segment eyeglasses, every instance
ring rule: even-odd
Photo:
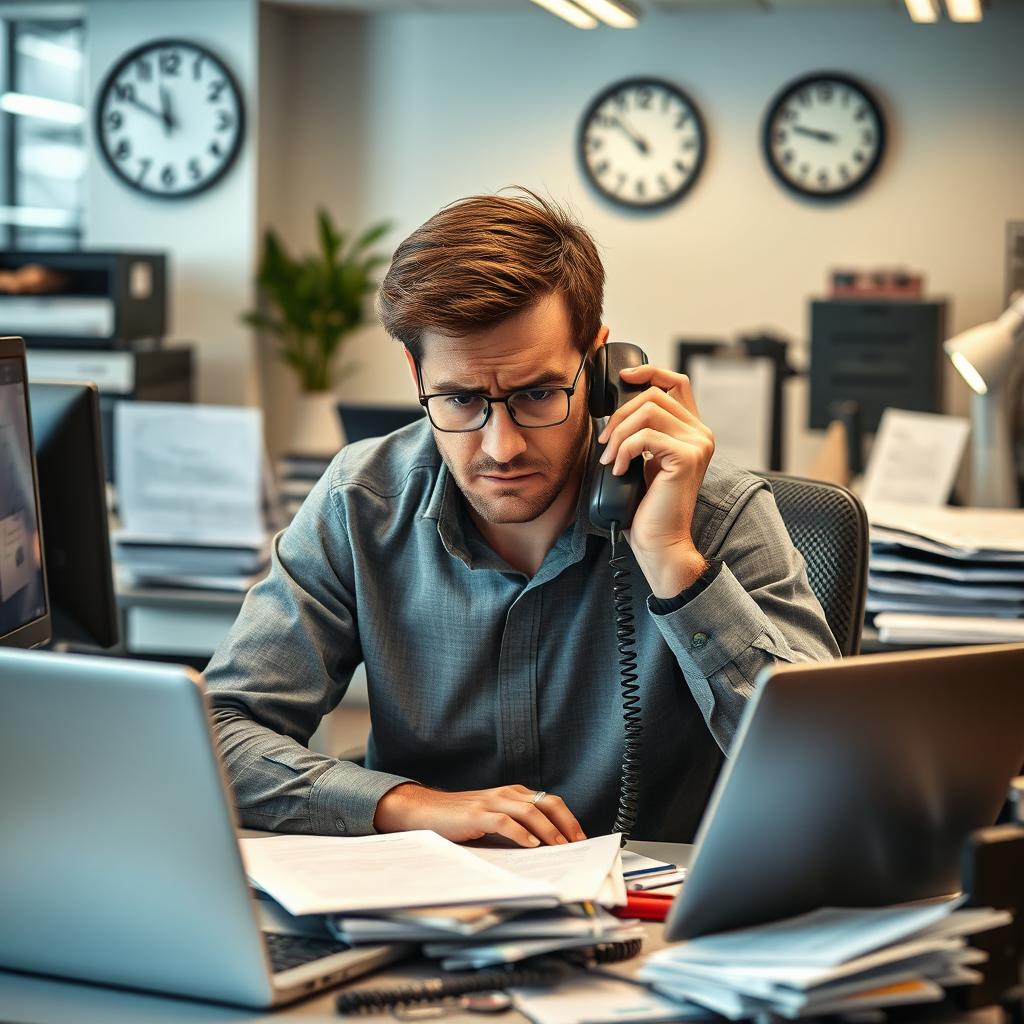
[[[568,419],[571,400],[587,359],[585,352],[571,384],[567,387],[536,387],[514,392],[500,398],[473,392],[450,392],[425,395],[423,387],[422,372],[419,362],[415,361],[419,392],[419,403],[424,407],[433,426],[443,432],[471,432],[482,428],[488,420],[494,404],[504,404],[512,421],[522,428],[541,428],[559,425]]]

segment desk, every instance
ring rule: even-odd
[[[0,971],[0,1019],[21,1024],[268,1024],[282,1020],[299,1019],[320,1024],[352,1019],[394,1024],[394,1018],[386,1014],[367,1017],[341,1018],[333,1011],[337,988],[278,1011],[251,1011],[173,998],[155,996],[78,983]],[[359,979],[346,987],[345,991],[396,984],[438,975],[437,964],[426,961],[406,961],[381,972]],[[688,863],[691,847],[679,844],[635,842],[628,847],[646,855],[680,864]],[[648,924],[647,951],[664,946],[661,924]],[[440,1020],[481,1023],[486,1019],[477,1014],[447,1015]],[[507,1024],[516,1024],[526,1019],[514,1012],[495,1018]],[[620,970],[634,969],[639,960],[622,964]]]

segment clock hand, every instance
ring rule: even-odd
[[[172,129],[177,126],[177,120],[174,118],[171,103],[171,97],[165,86],[160,85],[161,113],[165,130],[165,134],[169,134]]]
[[[837,141],[837,137],[835,133],[810,128],[798,125],[791,127],[793,132],[811,137],[824,142],[833,142]]]
[[[640,152],[646,155],[649,151],[649,147],[646,141],[641,137],[619,117],[617,116],[612,119],[615,125],[622,129]]]
[[[160,111],[137,99],[133,96],[127,98],[127,102],[139,109],[161,120],[165,120],[164,114]]]

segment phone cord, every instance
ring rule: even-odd
[[[621,833],[623,845],[630,838],[637,816],[639,804],[640,759],[642,726],[638,679],[635,631],[635,619],[632,606],[630,571],[624,555],[616,557],[618,527],[614,522],[610,530],[612,554],[609,564],[612,570],[615,625],[619,660],[624,722],[624,742],[619,805],[612,831]]]

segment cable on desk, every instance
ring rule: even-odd
[[[550,987],[574,974],[578,969],[619,962],[638,956],[642,947],[642,938],[632,940],[602,943],[565,953],[558,957],[546,957],[524,962],[522,966],[458,973],[413,984],[343,993],[337,997],[336,1006],[339,1013],[345,1015],[372,1013],[397,1007],[434,1002],[478,992],[487,992],[515,987]]]

